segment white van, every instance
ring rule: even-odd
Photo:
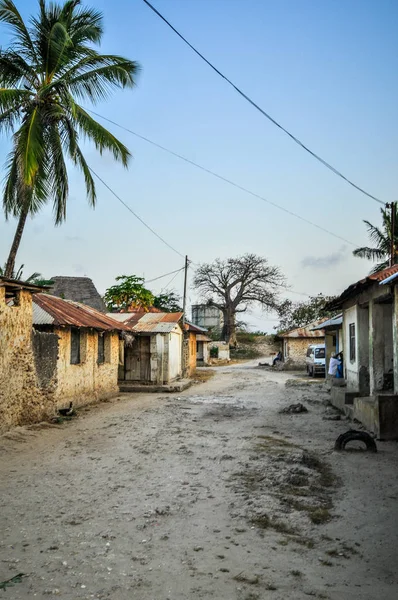
[[[326,362],[325,358],[326,354],[325,344],[313,344],[308,347],[306,355],[306,367],[308,375],[312,377],[319,375],[325,376],[326,370]]]

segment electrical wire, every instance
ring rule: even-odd
[[[356,184],[325,160],[319,155],[313,151],[298,138],[290,132],[264,110],[227,77],[220,71],[185,38],[149,1],[147,0],[142,0],[159,18],[171,28],[184,43],[190,47],[192,51],[198,55],[211,69],[223,79],[241,96],[247,101],[273,124],[287,135],[298,145],[332,172],[338,176],[351,186],[373,200],[380,204],[385,205],[385,203]]]
[[[118,201],[128,209],[145,227],[161,241],[174,252],[181,257],[185,259],[185,256],[178,251],[163,238],[153,229],[127,204],[123,200],[90,166],[89,168],[90,170],[97,179],[116,197]]]
[[[177,277],[178,273],[185,269],[185,267],[179,271],[175,274],[167,285],[161,289],[161,292],[168,290],[168,289],[175,279]]]
[[[160,279],[166,277],[170,275],[179,273],[180,272],[185,269],[185,266],[179,269],[165,274],[155,278],[149,280],[145,280],[145,284],[151,283]]]
[[[126,127],[90,109],[86,109],[94,115],[130,133],[136,137],[187,163],[228,184],[292,216],[332,236],[353,246],[357,247],[360,245],[354,243],[339,235],[334,233],[329,230],[274,202],[215,172],[193,161],[182,155],[177,153]]]

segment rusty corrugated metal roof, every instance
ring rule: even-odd
[[[70,326],[96,329],[102,331],[131,331],[131,327],[127,324],[118,322],[97,310],[92,307],[46,294],[39,293],[34,295],[33,303],[42,310],[36,312],[40,317],[39,322],[32,324],[51,324],[44,321],[43,310],[52,320],[52,324],[56,326]]]
[[[313,328],[321,324],[327,320],[328,320],[326,316],[325,318],[317,320],[309,324],[304,327],[294,329],[284,333],[278,334],[278,337],[285,338],[323,338],[324,334],[322,330],[314,330]]]
[[[325,308],[328,310],[332,310],[342,308],[342,304],[347,300],[357,295],[374,283],[380,283],[398,272],[398,264],[396,264],[383,270],[368,276],[351,285],[343,291],[340,296],[326,304]]]
[[[120,322],[124,322],[130,326],[133,326],[140,322],[147,324],[171,323],[175,325],[182,319],[183,314],[182,312],[172,313],[167,313],[156,310],[147,312],[143,311],[136,311],[120,313],[107,313],[107,316]]]
[[[146,313],[145,315],[141,315],[138,321],[132,327],[133,331],[143,333],[171,333],[182,319],[183,313],[179,312],[180,313]],[[128,324],[132,324],[130,320]]]

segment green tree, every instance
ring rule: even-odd
[[[279,332],[286,331],[297,328],[304,327],[310,323],[323,317],[334,316],[335,312],[329,312],[324,310],[325,304],[335,298],[332,296],[325,296],[322,294],[317,294],[319,295],[310,297],[308,301],[302,302],[294,302],[287,300],[281,304],[279,311],[280,321],[277,329]]]
[[[0,50],[0,133],[12,134],[12,149],[7,159],[3,202],[6,218],[13,216],[18,217],[18,224],[7,262],[5,272],[9,278],[14,270],[16,256],[28,215],[35,215],[45,203],[52,200],[56,225],[65,220],[68,195],[68,176],[66,163],[68,159],[81,170],[84,176],[88,201],[94,208],[96,200],[95,184],[88,164],[79,145],[81,137],[91,140],[99,152],[110,151],[116,160],[127,166],[130,154],[127,148],[84,109],[78,102],[87,100],[93,103],[106,99],[114,88],[132,88],[138,64],[118,55],[100,54],[93,47],[100,44],[103,33],[103,19],[100,11],[83,7],[80,0],[65,0],[62,5],[54,2],[47,4],[46,0],[39,0],[38,14],[26,25],[12,0],[0,0],[0,20],[11,28],[13,38],[10,47]]]
[[[353,251],[352,255],[369,260],[378,262],[370,272],[371,274],[382,270],[388,267],[390,263],[392,227],[391,226],[391,215],[389,210],[381,208],[382,222],[381,227],[374,226],[367,220],[362,221],[366,224],[370,241],[373,245],[369,247],[360,247]],[[395,220],[394,243],[396,249],[398,244],[398,208],[396,205]]]
[[[158,309],[162,310],[164,312],[182,312],[181,301],[181,297],[175,292],[173,291],[169,293],[160,294],[154,297],[153,306]]]
[[[121,282],[107,289],[104,296],[104,300],[108,310],[111,312],[128,312],[137,309],[142,309],[146,310],[153,306],[154,294],[143,286],[145,279],[134,275],[128,276],[123,275],[116,277],[116,281]]]

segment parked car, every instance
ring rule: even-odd
[[[306,365],[308,376],[313,377],[319,375],[325,376],[326,370],[326,359],[325,361],[326,353],[325,344],[313,344],[308,347],[306,355]]]

